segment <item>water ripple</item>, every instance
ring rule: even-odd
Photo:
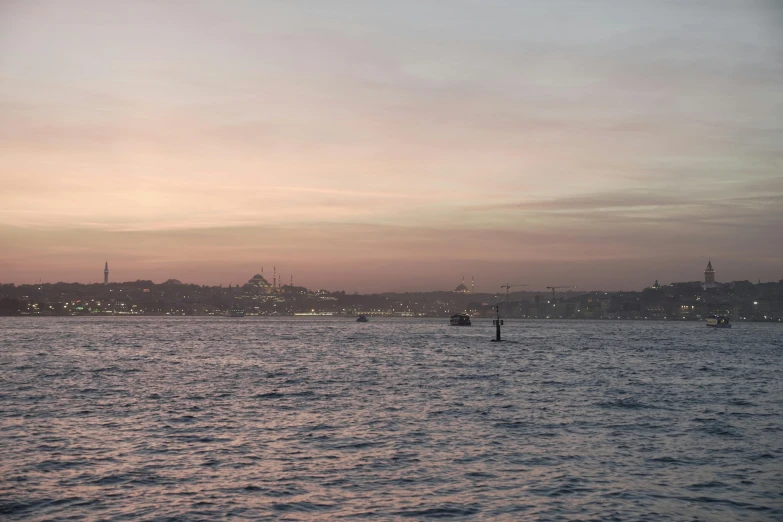
[[[783,520],[783,404],[781,330],[776,325],[742,324],[727,332],[714,332],[694,323],[507,321],[507,343],[491,343],[491,324],[478,320],[472,328],[450,328],[441,320],[377,320],[364,325],[340,319],[107,318],[0,318],[0,518],[7,520],[99,519],[212,520],[219,518],[317,520],[341,518],[414,519],[668,520]]]

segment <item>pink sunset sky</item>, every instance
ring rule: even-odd
[[[495,292],[505,282],[545,285],[575,285],[582,289],[639,289],[654,282],[697,280],[711,258],[719,281],[783,279],[783,4],[774,0],[646,1],[443,0],[371,1],[195,1],[4,0],[0,2],[0,282],[102,281],[103,262],[109,260],[112,281],[173,278],[201,284],[243,283],[263,266],[308,287],[362,292],[448,289],[475,275],[477,291]]]

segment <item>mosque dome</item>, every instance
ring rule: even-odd
[[[246,283],[249,285],[259,287],[265,287],[270,286],[269,282],[260,274],[256,274]]]

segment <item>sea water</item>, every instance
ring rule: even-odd
[[[0,518],[7,520],[146,520],[287,519],[291,520],[437,518],[519,520],[783,520],[783,326],[740,322],[730,330],[715,330],[693,322],[506,321],[503,343],[492,343],[492,323],[474,320],[473,327],[450,327],[447,319],[372,319],[363,325],[351,319],[131,317],[39,318],[0,318]]]

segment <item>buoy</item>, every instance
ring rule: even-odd
[[[494,342],[502,342],[501,335],[501,327],[503,324],[503,320],[500,319],[499,314],[499,307],[500,306],[496,305],[496,317],[494,321],[493,319],[493,324],[496,328],[496,338],[491,341]]]

